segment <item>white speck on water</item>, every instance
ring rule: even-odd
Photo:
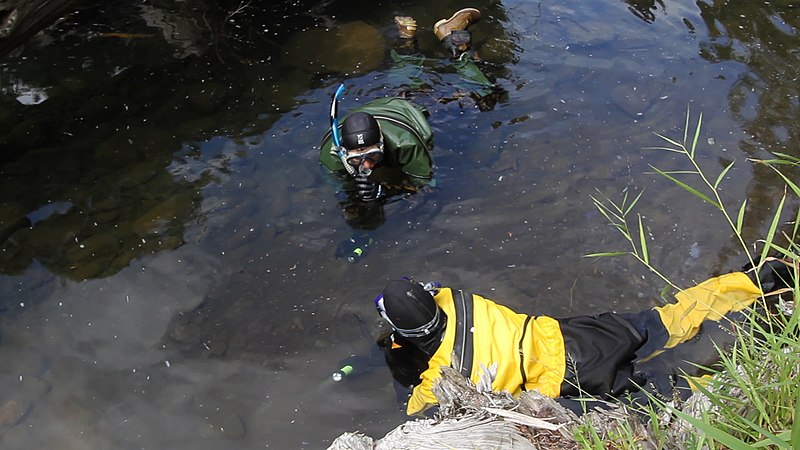
[[[23,307],[24,309],[25,306],[24,302],[20,302],[20,307]]]
[[[169,360],[165,360],[165,364],[168,369],[170,366],[170,364]]]
[[[707,143],[710,145],[714,145],[715,143],[715,139],[713,137],[709,137],[707,140]]]
[[[690,247],[689,252],[689,256],[694,259],[697,259],[700,255],[700,247],[698,243],[694,242]]]
[[[23,380],[23,375],[19,375],[19,381],[22,382]]]

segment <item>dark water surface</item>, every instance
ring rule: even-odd
[[[493,1],[481,0],[468,5],[457,2],[293,2],[290,6],[253,2],[237,13],[238,2],[212,6],[199,1],[148,1],[78,10],[0,61],[0,358],[0,448],[119,449],[324,448],[343,431],[359,430],[379,437],[404,420],[385,368],[336,384],[329,375],[347,355],[365,353],[381,326],[371,301],[390,277],[412,275],[474,290],[524,312],[559,315],[644,309],[656,305],[664,283],[629,258],[590,260],[581,255],[628,248],[622,238],[595,210],[590,195],[621,199],[624,191],[645,192],[637,209],[650,231],[653,264],[680,286],[738,267],[744,259],[720,214],[653,173],[650,164],[665,170],[688,170],[689,162],[671,153],[642,150],[662,143],[654,132],[681,139],[688,105],[694,122],[704,113],[699,162],[714,177],[731,161],[737,161],[719,190],[734,212],[747,197],[746,238],[753,241],[764,233],[783,191],[778,176],[747,161],[776,151],[797,155],[800,141],[800,5],[793,1]],[[408,80],[387,54],[395,43],[393,15],[413,15],[419,23],[419,50],[429,58],[419,76],[432,88],[413,97],[429,109],[436,140],[437,191],[390,203],[365,257],[353,265],[335,257],[335,248],[353,234],[317,161],[317,144],[327,128],[329,99],[339,81],[348,84],[340,108],[344,112],[369,99],[398,94]],[[481,8],[484,19],[471,29],[486,71],[507,92],[493,108],[477,108],[431,32],[432,23],[465,5]]]

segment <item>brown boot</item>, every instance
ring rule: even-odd
[[[440,41],[453,32],[459,30],[466,30],[470,25],[479,21],[481,16],[480,11],[474,8],[464,8],[454,13],[449,19],[442,19],[436,22],[434,26],[434,33]]]

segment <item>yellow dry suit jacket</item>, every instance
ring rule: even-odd
[[[433,298],[447,315],[447,324],[441,344],[429,361],[427,369],[420,375],[421,383],[414,387],[406,411],[411,416],[438,402],[432,392],[433,382],[440,377],[440,366],[451,366],[451,356],[455,353],[463,374],[474,382],[478,381],[481,363],[487,367],[497,362],[497,375],[492,386],[494,390],[520,394],[522,385],[527,389],[539,389],[543,394],[553,397],[558,395],[565,368],[564,344],[557,321],[546,316],[534,317],[517,313],[479,295],[444,288]]]
[[[497,391],[506,391],[516,396],[524,390],[537,390],[548,397],[557,397],[569,390],[565,378],[567,374],[567,358],[589,376],[615,376],[597,371],[606,362],[603,353],[618,358],[619,346],[612,339],[604,349],[602,336],[592,337],[591,316],[580,316],[578,321],[520,314],[481,296],[443,287],[434,298],[447,316],[447,324],[441,344],[429,361],[409,399],[407,409],[409,415],[417,414],[438,402],[432,392],[433,383],[440,377],[440,367],[453,365],[472,381],[477,383],[483,367],[497,364],[497,374],[491,387]],[[693,287],[680,291],[676,296],[677,302],[640,313],[616,318],[627,329],[640,331],[622,335],[638,341],[633,345],[649,353],[676,346],[696,335],[705,320],[719,321],[726,313],[745,309],[763,294],[745,273],[735,272],[710,279]],[[575,340],[575,333],[585,333],[583,337]],[[631,358],[643,356],[637,351]],[[585,361],[575,361],[576,355]]]

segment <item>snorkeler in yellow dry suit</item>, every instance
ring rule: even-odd
[[[420,413],[438,402],[432,392],[433,383],[440,377],[440,367],[453,365],[474,382],[478,381],[483,366],[497,365],[492,389],[517,395],[526,390],[537,390],[544,395],[561,399],[589,395],[605,399],[617,398],[646,389],[650,393],[671,398],[677,378],[675,373],[656,373],[640,370],[639,362],[659,352],[676,346],[694,337],[704,322],[720,320],[727,314],[747,308],[764,295],[758,284],[768,293],[793,285],[788,267],[777,260],[762,265],[760,271],[736,272],[715,277],[676,294],[677,302],[638,313],[608,313],[560,318],[520,314],[479,295],[433,283],[421,284],[407,278],[391,281],[375,301],[379,313],[394,331],[379,342],[394,377],[400,384],[414,387],[406,409],[409,415]]]

